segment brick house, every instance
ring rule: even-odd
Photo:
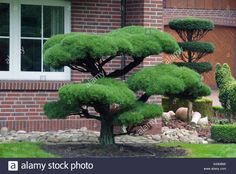
[[[235,67],[236,58],[235,49],[236,27],[236,5],[234,1],[227,1],[227,6],[224,1],[218,1],[221,5],[212,0],[210,5],[209,0],[184,0],[180,1],[166,0],[78,0],[0,0],[0,127],[5,126],[17,130],[22,129],[30,131],[33,130],[54,130],[70,128],[77,128],[85,126],[92,130],[99,128],[99,124],[94,120],[80,119],[76,116],[72,116],[65,120],[48,120],[43,113],[43,105],[48,101],[53,101],[57,99],[57,92],[58,88],[65,84],[72,82],[79,82],[88,76],[72,71],[66,67],[64,69],[56,70],[43,66],[42,50],[44,42],[52,35],[71,32],[85,32],[102,33],[125,26],[132,25],[138,25],[157,28],[172,33],[167,26],[169,20],[175,17],[192,16],[206,17],[214,20],[217,25],[215,33],[212,37],[217,43],[222,39],[217,32],[224,32],[227,37],[224,36],[229,47],[229,56],[225,50],[220,50],[223,52],[217,52],[220,63],[227,57],[231,66]],[[162,56],[154,56],[146,59],[141,66],[148,66],[162,62]],[[116,59],[106,68],[115,69],[120,68],[125,61],[120,58]]]

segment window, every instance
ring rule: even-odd
[[[0,79],[13,80],[70,80],[70,71],[68,67],[57,70],[50,67],[45,67],[43,60],[43,44],[53,35],[70,32],[70,2],[63,0],[22,0],[0,0],[0,75]]]

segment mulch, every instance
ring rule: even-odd
[[[171,157],[186,156],[187,152],[183,149],[176,147],[164,147],[152,145],[118,145],[105,147],[98,144],[44,144],[43,146],[42,144],[42,149],[50,153],[58,155],[65,158],[69,158],[90,157],[141,157],[162,158]]]

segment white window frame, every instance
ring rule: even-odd
[[[9,65],[9,71],[0,71],[0,80],[36,80],[59,81],[63,80],[64,81],[71,80],[71,71],[69,67],[64,67],[64,72],[51,72],[21,71],[21,10],[21,4],[32,5],[60,6],[64,7],[64,33],[68,33],[71,32],[71,3],[66,0],[0,0],[0,3],[6,3],[10,4],[10,33],[9,58],[10,56]]]

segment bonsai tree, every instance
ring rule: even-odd
[[[145,103],[150,96],[154,94],[162,94],[160,90],[156,90],[151,93],[146,92],[138,99],[135,94],[136,89],[131,86],[135,83],[134,76],[127,83],[113,79],[124,75],[140,64],[148,55],[156,55],[162,52],[173,53],[179,50],[179,46],[171,36],[155,29],[146,29],[142,27],[127,27],[122,29],[118,29],[109,33],[102,35],[75,33],[54,36],[45,43],[44,50],[45,61],[47,65],[56,68],[60,68],[64,66],[68,66],[75,70],[86,73],[90,73],[93,77],[105,77],[99,78],[92,84],[85,81],[79,84],[71,84],[63,86],[59,90],[59,100],[45,105],[45,114],[50,118],[66,118],[67,115],[76,114],[86,118],[92,118],[101,121],[101,128],[99,141],[103,145],[112,145],[115,143],[113,129],[113,125],[124,125],[129,126],[140,123],[144,120],[157,117],[162,115],[162,107],[158,105]],[[121,69],[118,69],[111,72],[106,72],[105,65],[116,57],[125,54],[132,57],[133,61]],[[179,81],[185,87],[182,76],[176,77],[173,79],[181,79],[173,82],[167,86],[178,85]],[[163,91],[170,89],[159,80],[155,84],[159,84]],[[176,70],[181,69],[173,65],[161,65],[164,70],[167,66]],[[188,88],[176,88],[173,93],[177,94]],[[190,79],[195,72],[185,68]],[[151,87],[154,83],[150,84],[142,83],[150,86],[150,88],[158,88],[158,85]],[[93,114],[90,108],[93,108],[97,114]],[[152,67],[153,75],[158,76]],[[199,80],[197,86],[201,86]],[[99,76],[102,72],[103,76]]]
[[[156,94],[166,96],[173,99],[175,98],[186,99],[189,101],[188,116],[188,120],[190,120],[192,113],[192,101],[200,97],[210,95],[211,91],[209,87],[201,82],[201,77],[199,74],[188,68],[182,67],[177,67],[176,65],[170,64],[168,65],[163,64],[149,68],[144,68],[129,78],[127,82],[130,88],[134,91],[144,91],[144,93],[139,99],[139,101],[146,102],[149,97]]]
[[[236,81],[233,77],[231,73],[231,71],[229,65],[225,63],[222,66],[219,64],[216,65],[216,71],[215,76],[217,85],[219,89],[219,98],[222,105],[226,111],[229,116],[229,121],[232,121],[234,115],[235,117],[236,115]]]
[[[199,62],[203,57],[214,52],[214,47],[212,43],[208,42],[199,42],[209,31],[213,30],[214,26],[213,22],[209,20],[194,18],[185,18],[183,19],[175,19],[169,22],[169,24],[170,28],[176,31],[179,36],[179,37],[184,41],[179,43],[180,48],[181,46],[182,52],[176,57],[179,58],[179,59],[184,62],[176,62],[175,64],[179,66],[185,66],[194,70],[201,74],[212,70],[212,65],[208,62]]]

